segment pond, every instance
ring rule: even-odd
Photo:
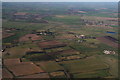
[[[111,34],[116,34],[116,32],[108,31],[105,32]]]

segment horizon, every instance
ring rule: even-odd
[[[1,2],[119,2],[119,0],[73,0],[75,1],[69,0],[28,0],[30,1],[24,0],[1,0]]]

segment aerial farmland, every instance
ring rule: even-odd
[[[17,2],[11,3],[7,2],[3,2],[3,13],[2,20],[3,18],[2,43],[2,52],[3,58],[2,56],[3,70],[3,80],[10,78],[35,78],[39,79],[44,78],[50,79],[56,78],[54,79],[61,78],[69,79],[78,78],[118,78],[118,65],[119,51],[118,49],[120,45],[118,28],[119,30],[118,21],[118,4],[114,2],[109,2],[105,3],[101,2],[95,3],[84,3],[80,2],[78,3],[74,2],[69,3],[59,2],[47,3],[43,2],[35,3],[37,2],[32,3],[26,2],[17,3]]]

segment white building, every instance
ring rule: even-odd
[[[115,51],[105,50],[104,49],[103,53],[108,54],[115,54]]]

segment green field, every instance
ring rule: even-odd
[[[104,63],[100,61],[102,60],[95,58],[97,57],[88,57],[87,59],[79,60],[68,61],[64,61],[59,64],[63,65],[70,73],[79,73],[83,72],[81,73],[88,72],[99,70],[105,69],[109,68],[109,66],[104,64]],[[96,63],[100,62],[99,63],[99,64]]]
[[[42,67],[44,71],[45,70],[47,72],[52,72],[60,70],[63,70],[63,67],[62,67],[57,63],[54,61],[45,61],[47,62],[44,61],[42,62],[35,62],[35,64],[41,67],[41,69]]]

